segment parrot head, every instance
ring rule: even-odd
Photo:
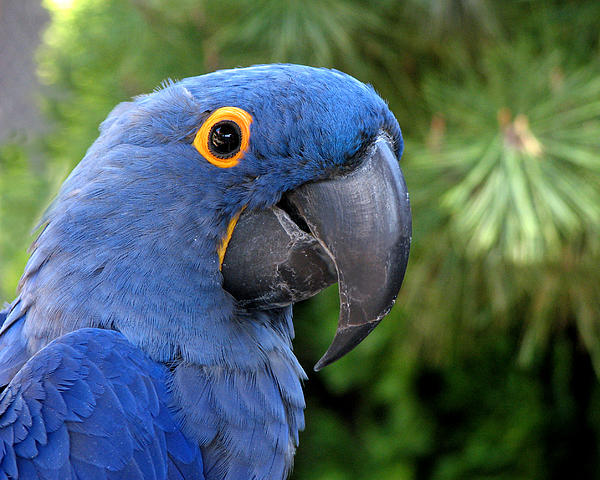
[[[54,336],[80,326],[98,326],[118,329],[158,360],[168,360],[177,355],[213,364],[236,351],[237,312],[282,309],[338,282],[341,308],[337,331],[331,347],[317,365],[317,370],[340,357],[359,343],[391,308],[402,282],[409,254],[411,223],[408,195],[399,164],[403,146],[399,125],[385,103],[372,88],[338,71],[293,65],[268,65],[226,70],[165,84],[161,89],[117,106],[101,126],[99,137],[65,183],[48,212],[22,281],[22,302],[54,322],[29,326],[39,338],[50,327]],[[55,300],[51,304],[27,299],[41,289]],[[223,346],[227,337],[228,348],[205,348],[212,342]]]

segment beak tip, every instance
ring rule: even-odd
[[[332,342],[327,351],[314,367],[314,371],[317,372],[340,358],[357,346],[379,323],[382,317],[378,319],[374,320],[358,325],[350,325],[338,329]]]
[[[317,362],[313,368],[314,372],[318,372],[324,368],[324,366],[326,366],[322,361],[322,359]]]

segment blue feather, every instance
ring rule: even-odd
[[[0,434],[4,448],[0,460],[0,471],[5,475],[17,477],[17,462],[29,471],[34,469],[44,477],[68,478],[75,474],[87,479],[106,478],[167,478],[168,469],[177,472],[177,465],[193,467],[197,474],[191,478],[204,479],[199,449],[180,435],[177,442],[168,441],[178,429],[168,409],[169,395],[166,386],[168,371],[148,358],[116,332],[91,329],[82,329],[54,341],[35,355],[16,376],[0,397],[0,409],[3,413]],[[118,383],[122,388],[142,385],[148,399],[145,408],[124,411],[115,387]],[[183,450],[184,454],[170,450],[169,446]]]

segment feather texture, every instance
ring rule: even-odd
[[[52,342],[33,356],[19,372],[0,397],[0,478],[46,479],[173,479],[186,478],[204,480],[201,456],[196,444],[187,440],[178,428],[168,407],[169,394],[165,385],[169,370],[154,362],[132,345],[118,332],[93,329],[81,329]]]

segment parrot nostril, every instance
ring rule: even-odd
[[[297,226],[304,232],[312,235],[310,228],[303,217],[300,214],[298,210],[294,204],[290,201],[288,197],[284,195],[276,206],[284,211]]]

